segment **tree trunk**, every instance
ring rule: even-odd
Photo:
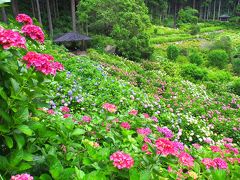
[[[38,19],[39,23],[42,25],[41,12],[39,2],[39,0],[36,0],[37,9]]]
[[[207,8],[206,4],[204,7],[204,22],[206,20]]]
[[[196,0],[193,0],[193,9],[197,8],[196,7]]]
[[[31,4],[32,8],[33,17],[36,18],[35,9],[33,0],[31,0]]]
[[[71,0],[71,6],[72,20],[72,26],[73,32],[76,32],[76,18],[75,5],[75,0]]]
[[[46,0],[47,10],[48,20],[49,28],[50,36],[52,39],[53,35],[53,30],[52,21],[51,12],[49,0]]]
[[[174,28],[176,28],[177,24],[177,4],[176,0],[174,2]]]
[[[59,11],[58,4],[58,0],[55,1],[56,6],[56,10],[57,18],[59,18]]]
[[[218,21],[221,14],[221,0],[219,1],[218,14]]]
[[[12,0],[12,8],[14,17],[16,17],[19,13],[18,4],[17,0]]]
[[[213,20],[215,20],[216,16],[216,0],[214,0],[213,15]]]
[[[6,23],[7,23],[7,17],[6,12],[4,7],[1,8],[2,17],[2,21]]]

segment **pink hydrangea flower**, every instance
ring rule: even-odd
[[[39,26],[33,25],[24,25],[21,30],[25,35],[30,37],[32,39],[37,41],[41,43],[44,43],[44,34],[42,30]]]
[[[138,114],[138,110],[133,109],[128,113],[131,115],[137,116],[136,115]]]
[[[217,165],[212,159],[208,158],[204,158],[203,160],[202,158],[202,162],[206,167],[208,169],[212,168],[210,167],[216,168],[217,166]]]
[[[23,59],[27,64],[27,68],[30,68],[31,66],[35,67],[36,70],[43,73],[43,74],[47,75],[52,74],[50,75],[55,75],[57,71],[62,71],[64,69],[62,65],[60,65],[60,63],[56,62],[53,62],[54,58],[51,56],[46,54],[42,54],[34,52],[28,52],[23,58]],[[59,65],[57,67],[56,64],[56,63]]]
[[[10,180],[33,180],[33,177],[31,175],[24,173],[26,174],[20,174],[13,176],[12,175]]]
[[[137,131],[137,133],[142,135],[146,136],[152,133],[151,129],[149,128],[138,128]]]
[[[169,139],[173,138],[173,134],[171,130],[166,127],[162,127],[161,129],[161,127],[157,127],[157,129],[160,133],[164,134],[165,138],[169,138]]]
[[[232,143],[233,141],[233,139],[231,138],[223,138],[223,141],[225,141],[229,143]]]
[[[228,164],[221,158],[217,158],[213,159],[213,160],[216,164],[219,169],[227,169],[228,168]]]
[[[52,109],[50,109],[46,112],[51,115],[55,114],[54,110]]]
[[[143,152],[147,152],[145,153],[149,155],[152,154],[148,149],[148,145],[146,143],[141,147],[143,148],[141,148]]]
[[[25,25],[29,25],[33,24],[33,21],[31,17],[25,14],[18,14],[16,18],[17,21],[21,23],[24,23]]]
[[[200,149],[201,147],[201,145],[197,143],[195,143],[191,145],[197,149]]]
[[[157,117],[153,116],[151,118],[154,122],[158,122],[158,121]]]
[[[152,143],[151,139],[147,137],[144,137],[144,142],[148,143]]]
[[[112,113],[115,113],[117,110],[117,108],[114,104],[106,103],[105,104],[104,103],[102,107],[108,111]]]
[[[84,122],[90,123],[91,119],[91,117],[89,116],[83,116],[82,119]]]
[[[129,123],[127,122],[123,122],[121,123],[121,127],[122,127],[126,129],[130,129],[131,127]]]
[[[62,108],[61,106],[61,110],[64,114],[65,113],[71,112],[70,111],[69,107],[65,106],[63,106]]]
[[[150,118],[149,114],[145,113],[143,113],[144,118],[148,118],[146,119]]]
[[[158,139],[157,139],[155,144],[157,149],[157,154],[161,154],[165,156],[170,155],[168,154],[174,155],[178,154],[177,153],[174,147],[173,141],[172,143],[170,140],[164,138],[160,138]]]
[[[71,114],[64,114],[63,116],[64,118],[68,118],[71,117]]]
[[[113,161],[113,165],[119,169],[121,169],[125,168],[129,169],[134,165],[134,161],[132,157],[129,155],[121,151],[118,151],[114,153],[110,156],[110,160]]]
[[[176,150],[177,151],[184,151],[184,144],[180,142],[174,141],[173,143],[174,147]]]
[[[210,147],[213,153],[214,152],[221,152],[221,148],[217,146],[210,146]]]
[[[192,156],[185,152],[181,152],[179,156],[178,155],[179,161],[180,163],[184,165],[189,167],[193,167],[194,165],[194,160]]]
[[[3,49],[9,49],[11,47],[26,48],[26,42],[25,38],[20,35],[20,33],[10,30],[6,30],[2,28],[0,28],[0,45],[2,45]]]

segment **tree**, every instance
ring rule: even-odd
[[[149,42],[149,38],[144,31],[150,23],[150,21],[147,8],[142,0],[131,1],[119,0],[104,0],[106,1],[98,0],[81,0],[78,6],[78,17],[80,22],[85,25],[90,32],[96,34],[100,34],[104,35],[109,36],[116,40],[117,48],[120,52],[119,54],[130,59],[134,60],[138,60],[142,58],[147,58],[151,55],[151,50]]]
[[[4,7],[0,7],[1,9],[2,17],[2,21],[6,23],[7,21],[7,17],[6,12]]]
[[[76,18],[75,5],[75,0],[71,0],[71,7],[72,21],[72,27],[74,32],[76,32]]]
[[[193,24],[197,24],[198,20],[198,10],[190,8],[191,7],[187,7],[185,8],[180,10],[178,14],[178,24],[188,23]]]
[[[18,5],[18,1],[16,0],[12,0],[12,5],[13,15],[16,17],[19,13]]]
[[[53,30],[52,21],[51,12],[49,0],[46,0],[47,7],[48,21],[49,26],[50,36],[52,39],[53,35]]]
[[[42,25],[41,12],[39,2],[39,0],[36,0],[37,10],[38,16],[38,20],[41,25]]]

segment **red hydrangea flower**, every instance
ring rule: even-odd
[[[121,127],[122,127],[126,129],[130,129],[131,127],[129,123],[127,122],[123,122],[121,123]]]
[[[185,152],[181,152],[179,156],[178,155],[179,161],[180,163],[184,165],[189,167],[193,167],[194,165],[194,160],[192,156]]]
[[[212,160],[216,163],[216,164],[219,169],[227,169],[228,168],[228,164],[222,159],[220,158],[216,158]]]
[[[146,152],[146,154],[152,154],[148,149],[148,145],[146,143],[141,147],[143,148],[141,148],[143,152]]]
[[[44,34],[42,30],[39,26],[33,25],[26,25],[24,26],[23,26],[21,30],[25,35],[30,37],[30,38],[39,42],[42,43],[44,42]]]
[[[10,180],[33,180],[33,177],[31,175],[24,173],[26,174],[20,174],[13,176],[12,175]]]
[[[64,118],[68,118],[71,117],[71,114],[64,114],[63,116]]]
[[[149,128],[138,128],[137,131],[137,133],[142,135],[146,136],[152,133],[151,129]]]
[[[203,160],[202,158],[202,162],[206,167],[208,169],[212,168],[210,167],[216,168],[217,166],[217,165],[212,159],[208,158],[204,158]]]
[[[20,35],[20,33],[10,30],[6,30],[2,28],[0,28],[0,44],[2,45],[3,49],[10,49],[8,48],[13,47],[26,48],[25,43],[26,45],[26,42],[25,38]]]
[[[34,52],[28,52],[23,58],[24,62],[25,60],[27,64],[27,68],[31,67],[31,66],[35,67],[36,70],[41,72],[45,74],[45,75],[52,74],[50,75],[55,75],[56,73],[56,71],[62,71],[64,68],[60,63],[52,61],[55,59],[51,56],[46,54],[42,54]],[[56,67],[56,63],[58,64]]]
[[[29,25],[33,24],[33,21],[30,16],[29,16],[25,14],[18,14],[16,18],[17,21],[21,23],[24,23],[25,25]]]
[[[129,155],[121,151],[118,151],[114,153],[110,156],[110,160],[113,161],[113,165],[119,169],[121,169],[125,168],[129,169],[134,165],[134,161],[132,157]]]
[[[128,113],[131,115],[137,116],[136,115],[138,114],[138,110],[133,109]]]
[[[89,123],[91,121],[91,117],[87,116],[83,116],[82,119],[83,121]]]
[[[161,154],[165,156],[170,155],[168,154],[174,155],[178,154],[177,153],[175,148],[174,147],[173,141],[172,143],[170,140],[163,138],[159,138],[158,140],[157,138],[155,145],[156,143],[157,150],[157,154]]]
[[[114,104],[106,103],[105,104],[104,103],[102,107],[108,111],[112,113],[115,113],[117,110],[117,108]]]

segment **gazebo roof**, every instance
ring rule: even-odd
[[[230,18],[230,16],[226,14],[222,14],[224,15],[219,16],[219,18]]]
[[[84,40],[85,41],[91,40],[91,38],[85,35],[80,34],[75,32],[68,32],[70,33],[66,33],[55,39],[54,42],[69,42],[80,41]]]

